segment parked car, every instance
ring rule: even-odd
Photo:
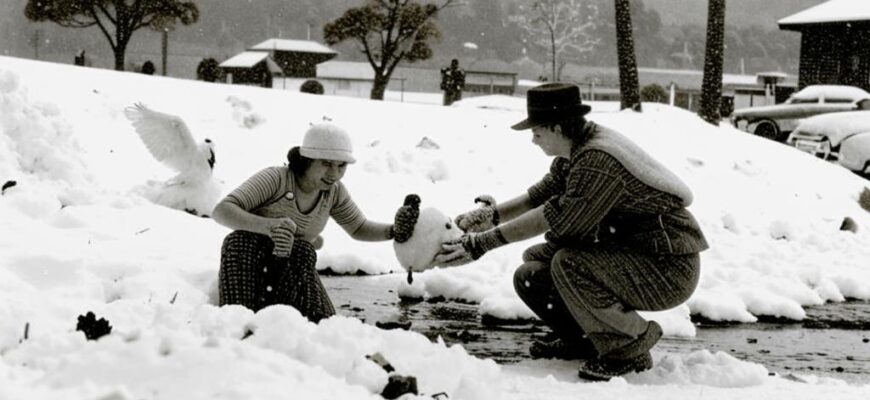
[[[731,116],[731,122],[736,127],[766,138],[782,142],[803,118],[826,113],[866,109],[870,111],[870,93],[858,87],[841,85],[811,85],[791,95],[783,104],[736,109]]]
[[[870,111],[853,111],[851,112],[838,112],[815,116],[804,119],[792,132],[787,139],[786,143],[823,159],[833,161],[850,170],[865,176],[870,170]]]

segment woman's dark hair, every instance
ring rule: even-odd
[[[288,163],[288,167],[293,174],[297,176],[302,176],[309,167],[313,161],[313,159],[306,157],[301,155],[299,146],[295,146],[288,151],[287,157]]]
[[[586,140],[585,133],[585,127],[587,122],[583,116],[576,116],[557,122],[545,124],[544,126],[550,129],[555,129],[556,126],[561,127],[561,134],[570,139],[575,143],[581,143]]]

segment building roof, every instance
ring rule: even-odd
[[[245,51],[234,56],[226,60],[219,64],[220,67],[241,68],[247,68],[252,67],[266,58],[268,58],[269,54],[265,52],[255,51]]]
[[[273,38],[264,41],[250,48],[249,50],[270,51],[281,51],[305,53],[325,54],[332,55],[337,55],[337,52],[315,41],[303,40],[279,39]]]
[[[830,0],[826,2],[799,12],[790,16],[780,19],[778,23],[781,29],[795,28],[802,25],[832,23],[862,21],[870,21],[870,1],[864,0]]]
[[[699,70],[671,69],[638,67],[639,85],[644,86],[655,83],[665,87],[672,84],[681,89],[700,90],[703,82],[703,71]],[[601,86],[618,86],[618,70],[614,68],[591,68],[588,74],[574,77],[581,86],[591,81]],[[755,86],[759,84],[759,75],[722,73],[722,85],[729,87]],[[796,77],[783,74],[781,84],[788,86],[796,84]],[[765,72],[764,74],[772,74],[772,72]]]
[[[700,89],[703,82],[703,71],[696,70],[663,69],[655,68],[638,68],[639,78],[641,85],[646,85],[654,83],[665,86],[672,83],[681,88],[688,89]],[[752,86],[757,85],[757,75],[748,75],[723,73],[722,78],[722,84],[725,86]]]
[[[234,56],[219,64],[220,67],[225,68],[251,68],[263,61],[265,61],[268,68],[272,73],[281,73],[282,69],[269,57],[269,53],[261,51],[245,51]]]

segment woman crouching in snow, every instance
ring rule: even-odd
[[[663,334],[659,323],[644,320],[636,311],[657,311],[675,307],[688,299],[697,286],[700,270],[699,252],[709,247],[700,228],[687,208],[692,199],[691,191],[680,179],[621,134],[584,120],[591,107],[582,104],[577,86],[552,83],[532,88],[527,95],[527,119],[513,126],[515,130],[532,129],[532,142],[554,159],[547,174],[524,194],[502,204],[483,207],[461,215],[455,221],[466,233],[459,241],[445,244],[435,263],[446,266],[465,264],[500,246],[545,233],[545,242],[531,247],[524,252],[522,265],[514,273],[514,287],[519,296],[553,331],[555,339],[536,341],[529,349],[533,357],[553,357],[585,360],[578,373],[583,379],[600,380],[653,368],[650,350]]]
[[[288,166],[265,168],[254,175],[219,202],[212,213],[215,221],[234,230],[223,241],[219,277],[219,305],[239,304],[256,311],[272,304],[285,304],[294,307],[314,323],[335,314],[335,310],[315,268],[316,252],[322,245],[321,233],[330,217],[355,239],[363,241],[387,241],[397,236],[410,237],[410,231],[401,229],[398,234],[392,225],[368,220],[353,201],[345,186],[340,182],[348,165],[355,162],[350,138],[344,130],[329,124],[313,125],[306,133],[301,147],[294,147],[288,152]],[[397,216],[404,211],[401,207]]]

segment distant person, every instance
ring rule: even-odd
[[[79,66],[84,66],[86,65],[86,61],[85,50],[81,50],[79,54],[74,57],[74,65]]]
[[[465,72],[459,67],[459,63],[457,59],[453,59],[449,68],[445,67],[441,69],[441,79],[442,77],[440,88],[444,91],[443,104],[447,106],[451,105],[452,103],[461,99],[463,90],[465,83]]]
[[[152,75],[155,73],[156,69],[154,63],[149,60],[144,62],[141,68],[140,72],[147,75]]]
[[[238,304],[255,311],[274,304],[285,304],[295,308],[313,322],[335,315],[335,309],[315,269],[316,251],[324,244],[320,235],[330,217],[354,239],[364,241],[409,240],[413,227],[404,223],[409,207],[401,207],[396,215],[397,224],[385,224],[368,220],[352,199],[348,190],[341,181],[349,164],[355,163],[349,135],[342,129],[332,124],[317,124],[308,129],[300,146],[290,148],[287,157],[288,165],[268,167],[256,173],[217,204],[212,215],[215,221],[233,230],[223,241],[219,274],[219,305]]]
[[[672,308],[686,301],[696,289],[700,273],[699,252],[709,247],[694,216],[686,208],[692,201],[691,191],[679,178],[622,134],[586,120],[584,116],[591,109],[581,101],[578,87],[570,84],[550,83],[531,88],[527,94],[527,119],[513,126],[515,130],[532,130],[532,142],[554,159],[548,173],[525,193],[501,204],[492,203],[456,217],[457,226],[467,232],[458,241],[445,243],[435,265],[464,265],[498,247],[544,234],[544,242],[528,248],[523,255],[523,262],[514,273],[514,287],[519,296],[552,330],[554,339],[535,341],[529,349],[533,357],[576,359],[585,360],[578,372],[582,379],[601,380],[653,368],[650,350],[663,334],[659,323],[643,319],[636,311],[657,311]]]

